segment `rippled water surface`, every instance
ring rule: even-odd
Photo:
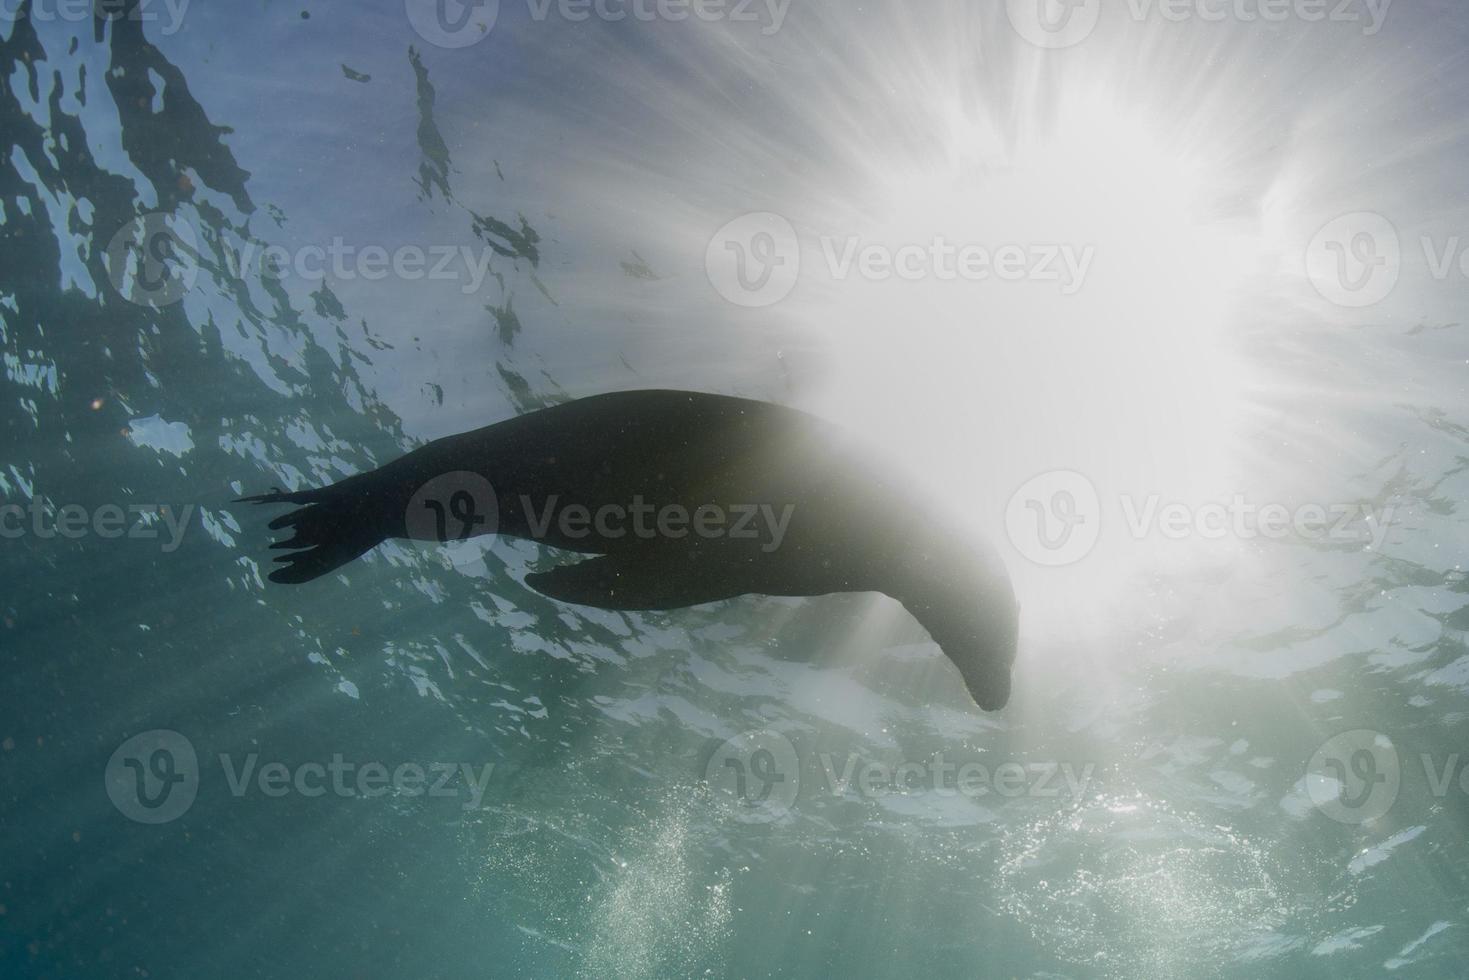
[[[707,18],[642,6],[407,1],[73,5],[11,0],[0,16],[0,447],[0,684],[0,975],[7,977],[1461,977],[1469,950],[1469,574],[1469,347],[1465,334],[1469,15],[1449,0],[1345,6],[1355,17],[1166,16],[1147,5],[1080,6],[1088,36],[1036,35],[1026,2],[716,4]],[[845,424],[924,483],[1002,552],[1022,603],[1021,652],[1009,708],[978,712],[948,661],[895,603],[872,595],[745,600],[638,616],[560,605],[521,584],[557,557],[510,542],[468,553],[396,543],[301,589],[269,585],[266,520],[238,496],[321,485],[384,463],[424,441],[599,392],[658,386],[712,391],[793,404]],[[976,280],[944,275],[935,240],[1051,257],[1055,268]],[[920,245],[913,277],[862,272],[861,247]],[[1262,533],[1267,505],[1306,523]]]

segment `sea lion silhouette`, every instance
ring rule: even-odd
[[[881,592],[901,602],[958,668],[974,701],[985,710],[1000,710],[1009,700],[1019,614],[1007,571],[989,548],[969,542],[893,470],[879,467],[832,424],[793,409],[751,400],[682,391],[647,390],[588,397],[428,444],[385,466],[323,488],[245,498],[251,503],[303,505],[269,524],[273,530],[293,529],[271,581],[299,585],[332,572],[390,537],[438,541],[496,533],[597,557],[526,578],[526,585],[555,600],[612,610],[670,610],[748,595],[811,596],[849,592]]]

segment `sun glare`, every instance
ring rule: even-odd
[[[1203,502],[1224,491],[1233,423],[1241,401],[1240,376],[1222,335],[1238,292],[1259,259],[1258,230],[1213,217],[1215,188],[1207,165],[1138,119],[1113,110],[1100,100],[1077,100],[1049,131],[1011,147],[980,127],[956,125],[951,152],[934,168],[894,170],[885,185],[862,197],[864,207],[802,262],[827,277],[814,297],[832,331],[831,355],[837,362],[820,407],[900,452],[903,466],[921,475],[981,532],[1003,544],[1006,498],[1038,474],[1061,470],[1083,473],[1096,485],[1105,510],[1125,494],[1160,495],[1168,502]],[[1118,566],[1135,543],[1115,541],[1111,558],[1061,573],[1046,569],[1047,588],[1037,593],[1068,604],[1083,594],[1105,602],[1094,575],[1118,581]],[[864,272],[857,260],[866,248],[922,275],[891,273],[878,261]],[[1018,580],[1036,571],[1011,558]],[[1059,576],[1077,587],[1056,589]]]

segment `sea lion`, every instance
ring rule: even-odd
[[[811,596],[848,592],[881,592],[901,602],[957,667],[976,704],[994,711],[1008,703],[1018,632],[1018,609],[1007,571],[989,548],[969,541],[892,468],[878,466],[837,427],[798,410],[746,399],[681,391],[643,390],[588,397],[428,444],[385,466],[320,489],[246,497],[252,503],[303,505],[269,526],[294,531],[270,580],[295,585],[324,576],[389,538],[445,541],[496,533],[596,557],[525,578],[527,586],[558,601],[613,610],[670,610],[748,595]]]

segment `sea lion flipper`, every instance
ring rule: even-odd
[[[722,581],[717,564],[682,559],[677,555],[651,549],[645,555],[601,557],[527,576],[525,585],[550,598],[571,604],[618,611],[671,610],[704,604],[744,594],[747,590]]]
[[[291,552],[277,556],[273,561],[281,566],[269,574],[270,581],[282,584],[303,584],[324,576],[356,559],[381,542],[385,536],[384,530],[376,522],[364,518],[351,495],[339,493],[335,487],[297,493],[278,492],[251,498],[244,498],[244,502],[263,504],[300,504],[305,505],[271,521],[269,528],[276,531],[289,529],[294,533],[289,539],[273,543],[272,550]]]

